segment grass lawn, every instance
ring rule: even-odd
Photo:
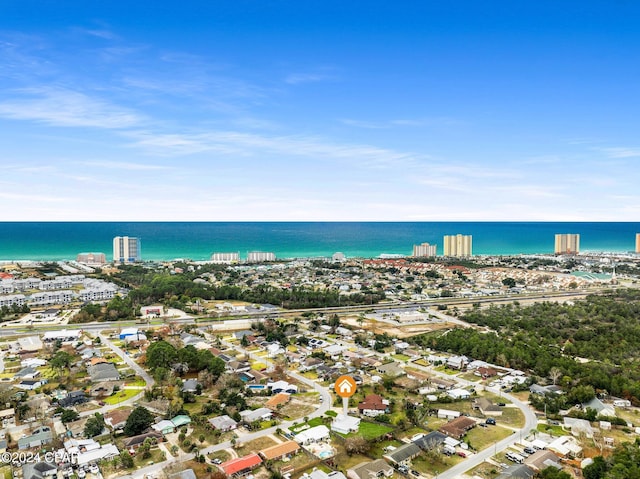
[[[525,420],[524,416],[519,408],[513,407],[502,407],[503,412],[502,416],[495,417],[497,422],[502,425],[506,425],[512,427],[520,428],[524,426]]]
[[[152,464],[161,462],[165,460],[164,457],[165,456],[164,452],[157,448],[152,448],[150,452],[151,452],[151,458],[143,459],[141,454],[134,456],[134,468],[140,468]]]
[[[491,479],[497,477],[500,472],[500,468],[492,464],[487,462],[483,462],[468,473],[474,477],[477,476],[484,479]]]
[[[132,397],[141,392],[140,390],[132,389],[128,389],[124,390],[121,390],[115,393],[111,396],[104,399],[104,403],[111,405],[118,404]]]
[[[264,436],[242,444],[236,447],[235,449],[239,456],[241,457],[252,452],[259,451],[268,447],[273,446],[277,444],[272,438],[268,436]]]
[[[514,431],[497,426],[489,426],[485,428],[478,426],[469,431],[465,437],[465,439],[475,450],[480,451],[509,436],[514,433]]]
[[[350,456],[343,450],[337,454],[334,459],[334,462],[339,465],[339,468],[344,471],[355,466],[360,464],[364,462],[372,462],[372,459],[370,457],[362,455],[354,455]]]
[[[142,378],[135,376],[137,377],[129,379],[125,382],[125,386],[138,387],[142,387],[143,389],[146,385],[146,383]]]
[[[227,452],[223,450],[221,451],[217,451],[209,454],[208,457],[211,459],[218,459],[223,462],[227,462],[225,461],[232,459],[231,455]]]
[[[448,469],[464,459],[455,455],[451,456],[447,456],[443,454],[439,454],[433,459],[422,454],[412,460],[412,468],[418,471],[432,476]]]
[[[540,423],[537,427],[537,430],[544,433],[549,434],[556,437],[569,435],[568,431],[564,431],[561,426],[554,426],[547,424]]]
[[[404,444],[403,442],[396,440],[387,440],[385,441],[381,441],[373,443],[370,451],[369,452],[372,456],[377,457],[382,457],[386,453],[385,448],[389,446],[398,447]]]
[[[345,437],[354,436],[361,436],[368,440],[372,440],[380,437],[387,433],[391,432],[395,429],[392,427],[374,423],[367,422],[361,421],[359,429],[357,433],[351,433]]]
[[[0,467],[0,478],[5,479],[12,479],[12,475],[11,466],[3,466],[5,467]]]
[[[391,357],[399,361],[405,362],[409,360],[410,358],[410,356],[402,354],[395,354]]]

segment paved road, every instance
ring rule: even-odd
[[[290,371],[288,375],[293,378],[320,393],[322,400],[319,407],[313,412],[308,415],[309,419],[323,416],[330,408],[332,403],[332,398],[327,389],[319,385],[315,382],[298,374]],[[180,454],[178,457],[145,467],[137,470],[126,476],[122,476],[122,479],[143,479],[146,475],[153,476],[157,476],[164,469],[174,463],[187,461],[195,458],[194,454]],[[285,429],[291,427],[296,421],[292,420],[290,421],[284,421],[276,426],[271,427],[267,429],[244,434],[236,439],[236,444],[242,444],[267,435],[274,434],[277,429]],[[205,455],[214,452],[231,448],[232,444],[230,440],[200,450],[200,453]]]
[[[520,429],[514,431],[512,435],[481,451],[438,475],[438,479],[457,479],[467,471],[477,466],[494,455],[506,449],[528,435],[532,429],[536,428],[538,421],[534,411],[525,403],[521,401],[514,396],[503,392],[496,388],[485,388],[485,390],[496,394],[500,394],[506,399],[510,401],[521,410],[525,418],[525,425]],[[453,376],[414,363],[410,366],[449,379]],[[472,381],[456,377],[456,381],[467,386],[472,386],[478,389],[478,384]]]
[[[100,338],[102,344],[107,346],[116,354],[146,382],[146,386],[136,395],[116,404],[110,405],[106,405],[100,408],[81,412],[80,417],[84,416],[93,415],[97,412],[103,414],[109,411],[123,406],[127,406],[131,405],[141,398],[144,394],[144,389],[152,387],[156,381],[123,350],[117,346],[99,331],[96,336]]]

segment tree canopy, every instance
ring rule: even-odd
[[[143,432],[153,424],[154,418],[153,414],[147,409],[141,406],[137,406],[130,414],[125,424],[123,432],[128,436],[133,436],[141,434]]]

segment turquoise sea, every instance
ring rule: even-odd
[[[477,255],[553,253],[555,233],[579,233],[581,237],[581,251],[629,252],[635,249],[635,234],[640,232],[640,223],[577,222],[573,223],[547,222],[104,222],[0,222],[0,260],[57,260],[74,259],[79,252],[104,252],[110,260],[112,256],[112,240],[114,236],[133,236],[141,238],[142,260],[163,260],[179,258],[207,260],[213,252],[239,252],[243,259],[249,251],[271,251],[279,258],[330,256],[339,251],[350,257],[376,257],[382,254],[411,254],[413,245],[424,242],[438,245],[438,254],[442,254],[443,235],[460,233],[473,235],[473,253]]]

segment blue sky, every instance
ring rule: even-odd
[[[0,220],[184,220],[188,221],[315,220],[443,221],[450,220],[640,221],[640,61],[640,3],[631,1],[332,1],[280,1],[258,0],[166,2],[3,0],[0,4]]]

